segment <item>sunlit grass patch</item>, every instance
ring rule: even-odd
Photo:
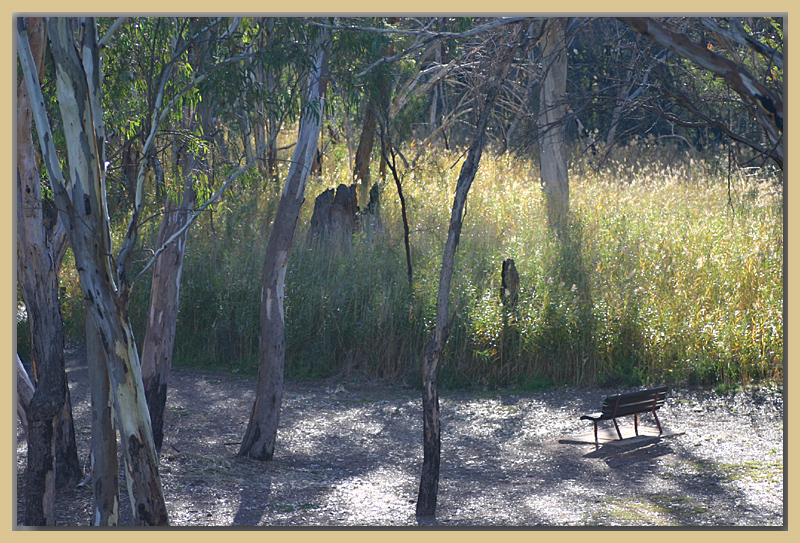
[[[571,172],[571,227],[561,239],[549,232],[536,164],[522,156],[485,154],[468,198],[450,297],[450,334],[440,375],[443,385],[541,389],[564,384],[592,383],[622,387],[658,382],[729,386],[783,378],[783,196],[767,171],[759,179],[733,171],[730,181],[713,161],[641,140],[632,148],[615,150],[614,159],[598,170],[577,158]],[[314,378],[344,375],[417,383],[421,356],[433,325],[442,255],[462,154],[434,151],[412,171],[401,171],[409,216],[413,282],[408,285],[400,208],[392,179],[380,183],[382,231],[369,235],[358,233],[346,251],[315,250],[305,239],[315,197],[325,189],[351,183],[347,153],[331,153],[320,177],[310,179],[286,279],[286,369],[288,376]],[[191,229],[183,275],[175,362],[255,374],[258,362],[261,266],[280,187],[251,173]],[[519,302],[506,308],[499,298],[501,262],[512,257],[520,274]],[[79,288],[72,274],[64,274],[67,330],[82,330]],[[134,292],[130,307],[138,340],[143,338],[149,290],[145,280]]]

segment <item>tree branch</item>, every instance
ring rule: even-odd
[[[669,49],[681,57],[689,60],[701,68],[723,78],[747,103],[755,103],[757,108],[756,117],[774,150],[770,155],[783,169],[783,148],[782,141],[784,108],[781,94],[768,88],[750,74],[745,67],[692,41],[684,34],[670,30],[648,17],[619,17],[618,19],[626,23],[634,30]]]
[[[784,69],[783,55],[780,51],[771,48],[761,42],[745,31],[737,19],[732,19],[730,25],[729,29],[724,28],[711,18],[707,17],[701,17],[700,21],[706,28],[739,44],[749,47],[772,62],[776,66],[780,69]]]
[[[727,81],[735,91],[748,101],[753,101],[772,119],[778,131],[783,132],[783,101],[779,95],[766,87],[751,75],[744,67],[693,42],[684,34],[672,31],[661,25],[651,18],[641,17],[618,17],[632,28],[652,40],[668,48],[676,54],[693,62],[703,69],[711,72]]]
[[[102,48],[106,47],[111,38],[113,34],[124,22],[128,17],[121,17],[116,19],[104,36],[99,40],[98,45]]]

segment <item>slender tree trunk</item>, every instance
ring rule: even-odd
[[[177,326],[181,281],[188,230],[184,230],[182,234],[167,246],[156,259],[153,268],[147,327],[142,346],[142,374],[156,450],[160,452],[164,433],[164,415]],[[160,248],[187,224],[196,201],[195,182],[195,173],[202,160],[201,156],[196,157],[190,149],[178,147],[174,158],[179,164],[184,177],[183,192],[179,198],[174,194],[166,194],[162,218],[155,246]],[[211,100],[204,100],[205,115],[199,115],[192,107],[185,107],[182,123],[183,130],[191,131],[197,117],[208,118],[211,107]],[[195,69],[199,69],[203,51],[193,51],[189,61]]]
[[[102,352],[107,359],[111,396],[123,447],[128,490],[136,523],[140,525],[168,525],[167,513],[158,472],[158,462],[143,388],[140,363],[128,314],[128,288],[117,289],[113,279],[117,276],[127,286],[125,266],[115,271],[111,261],[111,245],[105,186],[105,134],[102,105],[102,74],[96,24],[93,18],[82,19],[82,44],[75,43],[72,21],[66,18],[52,18],[47,21],[56,74],[56,88],[67,148],[70,184],[65,181],[56,151],[38,77],[34,67],[25,20],[18,18],[18,51],[29,91],[37,130],[55,201],[70,239],[88,312],[96,327]],[[142,196],[137,193],[137,207]]]
[[[91,433],[91,464],[93,497],[91,525],[96,526],[115,526],[119,524],[119,512],[118,451],[112,404],[110,394],[110,385],[106,357],[94,321],[87,312],[86,323],[87,359],[91,393],[92,428]]]
[[[545,74],[540,93],[540,102],[539,125],[541,131],[540,148],[541,177],[544,187],[548,221],[551,228],[558,229],[565,223],[569,209],[569,181],[566,161],[565,128],[563,120],[566,114],[565,100],[566,92],[567,59],[566,46],[566,33],[567,18],[554,18],[549,22],[544,39],[543,56],[543,63]]]
[[[440,89],[443,85],[440,81],[433,85],[431,100],[431,105],[429,111],[429,126],[428,135],[430,139],[435,135],[439,122],[439,113],[438,108]],[[442,59],[442,46],[440,43],[436,48],[434,59],[437,65],[441,65]]]
[[[160,452],[163,441],[163,425],[168,385],[177,326],[181,278],[185,253],[187,230],[158,256],[153,268],[148,319],[142,350],[142,377],[148,405],[156,450]],[[161,247],[177,232],[184,227],[188,220],[196,199],[193,187],[191,166],[183,172],[187,179],[180,203],[176,203],[173,195],[167,194],[162,221],[157,238],[156,246]],[[192,157],[187,157],[187,164],[194,164]]]
[[[285,356],[284,290],[285,276],[296,224],[304,198],[305,187],[311,165],[317,152],[327,78],[327,63],[331,42],[329,32],[321,31],[311,52],[312,64],[298,138],[282,195],[280,199],[272,231],[268,242],[262,279],[261,326],[259,345],[259,370],[256,397],[245,434],[238,455],[261,460],[269,460],[273,458],[281,405]]]
[[[393,175],[398,193],[401,209],[401,214],[404,231],[404,240],[409,288],[413,288],[413,272],[410,245],[410,230],[405,199],[402,188],[402,184],[396,168],[395,154],[393,145],[391,139],[388,134],[388,128],[382,125],[381,140],[383,162],[387,164]],[[390,162],[385,151],[388,149],[391,155],[391,160]]]
[[[365,202],[371,183],[370,163],[374,144],[374,139],[377,122],[377,118],[374,100],[369,99],[366,105],[360,138],[355,157],[354,173],[353,174],[354,181],[360,182],[359,199]]]
[[[449,297],[456,253],[462,228],[463,214],[467,195],[478,168],[484,144],[486,127],[496,98],[508,72],[516,47],[508,47],[497,69],[496,75],[490,79],[472,142],[458,178],[446,244],[443,255],[437,299],[435,323],[433,336],[428,342],[423,358],[422,371],[423,385],[423,462],[416,511],[417,516],[429,516],[435,514],[437,501],[441,450],[440,413],[437,378],[443,352],[449,333]]]
[[[54,521],[54,493],[56,484],[70,484],[78,481],[81,473],[74,436],[65,370],[63,322],[60,309],[58,276],[66,245],[66,233],[55,217],[46,216],[33,146],[31,101],[26,82],[22,81],[18,89],[17,118],[17,273],[31,325],[31,346],[36,385],[27,407],[27,436],[29,445],[26,478],[26,510],[25,521],[27,525],[52,525]],[[30,18],[31,48],[36,70],[41,73],[46,43],[46,31],[43,18]]]

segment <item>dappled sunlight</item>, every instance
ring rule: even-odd
[[[436,524],[443,526],[702,526],[771,526],[783,523],[783,405],[780,391],[754,388],[723,396],[703,389],[672,389],[659,415],[667,435],[638,441],[610,442],[598,446],[575,438],[591,434],[591,425],[578,417],[598,409],[607,390],[561,388],[542,392],[502,391],[444,391],[441,397],[442,459]],[[223,373],[177,368],[172,373],[160,470],[167,504],[173,524],[188,526],[416,526],[415,509],[422,452],[420,429],[421,404],[417,390],[361,381],[286,381],[274,460],[262,462],[236,456],[252,402],[255,379]],[[89,431],[88,390],[84,364],[71,356],[68,363],[80,450],[88,450]],[[63,510],[78,523],[88,522],[91,499],[90,487],[65,490]],[[122,519],[130,518],[129,504],[123,490]],[[26,453],[23,440],[16,451],[23,466]],[[623,435],[631,435],[630,421],[623,421]],[[641,423],[649,428],[653,422],[646,417]]]

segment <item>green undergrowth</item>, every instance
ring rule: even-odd
[[[565,384],[632,386],[653,383],[699,384],[733,390],[737,384],[783,379],[783,197],[774,180],[753,178],[742,171],[720,172],[712,160],[700,161],[671,149],[669,167],[659,159],[664,152],[645,141],[620,152],[600,171],[577,159],[570,175],[571,216],[566,234],[557,237],[548,230],[536,165],[521,157],[485,155],[469,195],[450,298],[450,332],[439,380],[446,387],[510,387],[540,391]],[[286,373],[289,378],[365,378],[418,384],[422,354],[432,331],[440,269],[455,184],[463,155],[434,151],[414,172],[405,172],[404,187],[410,224],[413,283],[408,285],[401,217],[396,188],[390,179],[380,184],[382,229],[358,233],[348,245],[322,248],[305,241],[315,196],[350,179],[346,153],[327,161],[321,177],[310,179],[286,278]],[[280,187],[251,174],[191,228],[183,274],[175,362],[254,375],[257,370],[261,268]],[[520,275],[519,302],[506,308],[499,299],[501,262],[513,257]],[[142,283],[133,296],[131,311],[137,339],[143,338],[149,287]],[[65,291],[80,302],[73,279]],[[73,308],[64,312],[73,321],[81,314]]]

